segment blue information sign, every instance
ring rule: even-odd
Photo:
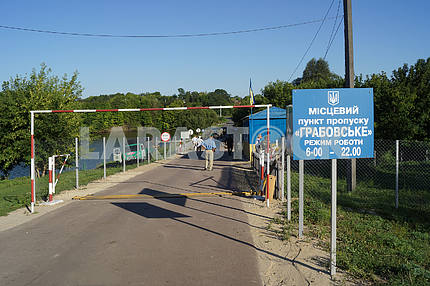
[[[343,89],[309,89],[293,90],[293,160],[334,159],[361,158],[373,158],[374,154],[374,135],[373,89],[369,88],[347,88]]]

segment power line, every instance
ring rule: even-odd
[[[338,25],[335,33],[328,46],[325,54],[324,59],[324,61],[328,52],[331,47],[332,43],[333,43],[336,36],[342,23],[344,22],[341,20]]]
[[[332,0],[332,1],[322,21],[311,42],[301,59],[291,75],[290,76],[288,80],[289,82],[301,64],[303,60],[309,51],[321,29],[326,19],[334,18],[336,17],[333,17],[327,18],[328,15],[334,2],[334,0]]]
[[[333,25],[329,39],[326,51],[323,58],[325,60],[329,49],[331,45],[332,41],[332,36],[333,38],[337,35],[335,33],[334,35],[336,25],[337,23],[337,18],[339,14],[340,2],[342,1],[338,0],[338,5],[336,14],[336,18]],[[337,31],[336,32],[337,34]]]
[[[0,28],[4,29],[29,32],[49,34],[71,36],[92,37],[115,38],[179,38],[198,37],[217,36],[237,34],[259,32],[263,31],[276,30],[311,24],[325,21],[326,17],[323,19],[319,19],[285,25],[266,27],[252,29],[233,31],[219,32],[207,33],[185,34],[147,35],[133,35],[117,34],[119,35],[111,34],[99,34],[89,33],[67,32],[48,30],[44,30],[29,28],[18,27],[12,26],[0,25]],[[336,17],[332,17],[328,19],[333,19]]]

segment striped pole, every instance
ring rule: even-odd
[[[48,163],[49,181],[49,202],[52,202],[53,198],[53,171],[52,173],[53,167],[53,157],[49,157],[48,159]]]
[[[222,109],[245,108],[272,107],[270,103],[269,105],[248,105],[226,106],[214,106],[192,107],[176,107],[154,108],[144,108],[122,109],[95,109],[73,110],[39,110],[29,111],[32,113],[84,113],[107,112],[128,112],[151,111],[166,111],[183,110],[187,110],[218,109]]]
[[[56,167],[55,160],[55,156],[56,155],[52,156],[52,162],[53,166],[52,164],[53,168],[52,166],[53,171],[52,175],[53,179],[53,193],[55,193],[55,182],[56,172],[55,165]]]
[[[260,161],[261,171],[260,169],[261,180],[264,180],[264,153],[259,154],[261,155],[260,157]]]
[[[35,170],[34,151],[34,113],[32,110],[31,115],[31,171],[30,169],[31,175],[31,210],[30,208],[31,213],[34,213],[35,197],[36,196],[35,191]]]

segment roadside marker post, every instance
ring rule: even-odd
[[[49,202],[52,202],[53,198],[53,171],[52,173],[53,167],[53,157],[49,157],[48,159],[48,163],[49,181]]]

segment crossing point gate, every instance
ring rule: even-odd
[[[31,213],[34,213],[34,207],[36,199],[35,186],[35,166],[34,129],[34,124],[35,114],[53,113],[84,113],[107,112],[130,112],[153,111],[164,111],[187,110],[215,109],[247,108],[255,108],[262,107],[267,108],[267,138],[268,142],[267,147],[267,182],[269,182],[270,166],[270,139],[269,135],[270,127],[270,110],[271,104],[266,105],[249,105],[227,106],[215,106],[193,107],[176,107],[154,108],[145,108],[123,109],[97,109],[75,110],[38,110],[30,111],[31,120],[31,128],[30,132],[31,138],[31,174],[30,178],[31,186],[31,208],[30,206]],[[269,184],[267,184],[266,197],[267,206],[269,206],[269,201],[268,197],[269,191]]]

